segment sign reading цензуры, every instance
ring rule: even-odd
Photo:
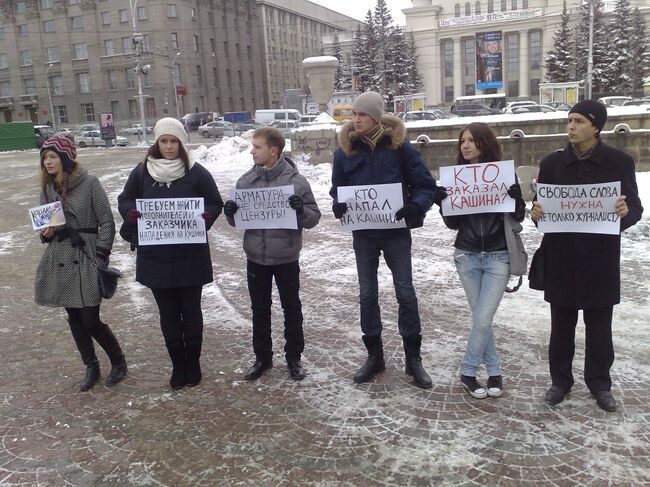
[[[184,244],[207,243],[205,221],[202,216],[204,209],[204,200],[202,197],[195,198],[136,199],[136,207],[141,215],[138,219],[138,246],[152,245]]]
[[[238,209],[233,218],[237,229],[298,229],[296,211],[291,208],[288,200],[290,196],[294,194],[294,185],[285,185],[272,187],[260,188],[234,189],[232,197],[238,205]]]

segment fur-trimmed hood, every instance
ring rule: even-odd
[[[386,137],[390,139],[387,145],[388,149],[393,150],[397,150],[406,139],[406,128],[401,119],[393,115],[383,114],[380,121],[384,127],[384,136],[382,140]],[[354,127],[352,122],[348,122],[340,130],[338,136],[338,142],[339,146],[344,153],[349,156],[355,152],[354,146],[356,141],[360,140],[362,135],[354,131]]]

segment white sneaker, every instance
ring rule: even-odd
[[[477,381],[476,377],[461,375],[460,378],[461,382],[473,398],[481,399],[486,398],[488,394],[487,390]]]
[[[500,397],[503,392],[502,375],[497,376],[489,376],[487,383],[487,395],[491,397]]]

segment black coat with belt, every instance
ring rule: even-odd
[[[541,243],[544,250],[544,299],[554,305],[580,309],[587,309],[611,306],[620,303],[620,234],[614,235],[579,233],[546,233]],[[625,195],[629,212],[621,221],[621,232],[638,222],[643,212],[635,176],[635,162],[629,155],[599,141],[590,156],[585,159],[578,159],[570,146],[547,156],[541,161],[538,183],[565,185],[592,184],[621,181],[621,195]]]
[[[208,242],[201,244],[153,245],[138,247],[136,261],[136,281],[150,288],[174,288],[194,286],[207,284],[213,280],[213,271]],[[204,211],[210,213],[212,219],[206,220],[206,231],[210,228],[222,210],[223,202],[215,182],[209,171],[200,165],[195,163],[187,174],[167,185],[157,183],[140,164],[131,173],[122,192],[118,197],[119,211],[127,224],[129,210],[136,207],[135,200],[141,198],[146,199],[204,197]]]

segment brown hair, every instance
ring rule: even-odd
[[[149,148],[143,162],[146,165],[147,160],[150,156],[156,159],[162,159],[164,158],[161,152],[159,146],[157,139]],[[189,156],[183,144],[179,138],[179,151],[178,158],[184,162],[185,170],[186,175],[189,172],[190,168]]]
[[[53,184],[55,191],[61,195],[64,208],[67,208],[67,181],[69,174],[64,171],[63,168],[55,175],[50,175],[43,164],[44,154],[50,150],[44,150],[40,155],[41,166],[40,179],[40,184],[43,195],[46,202],[50,203],[46,190],[49,183]],[[72,167],[70,174],[73,174],[77,172],[80,166],[75,159],[72,163]]]
[[[461,140],[465,132],[469,131],[474,141],[475,146],[479,149],[481,153],[479,158],[479,162],[489,162],[502,160],[503,156],[502,148],[491,128],[487,124],[480,122],[475,122],[469,124],[463,128],[459,134],[457,145],[457,151],[456,162],[460,164],[469,162],[464,159],[461,150]]]
[[[267,146],[278,148],[278,158],[282,153],[285,146],[285,141],[284,137],[281,132],[277,128],[273,127],[263,127],[255,130],[253,134],[253,138],[263,138]]]

